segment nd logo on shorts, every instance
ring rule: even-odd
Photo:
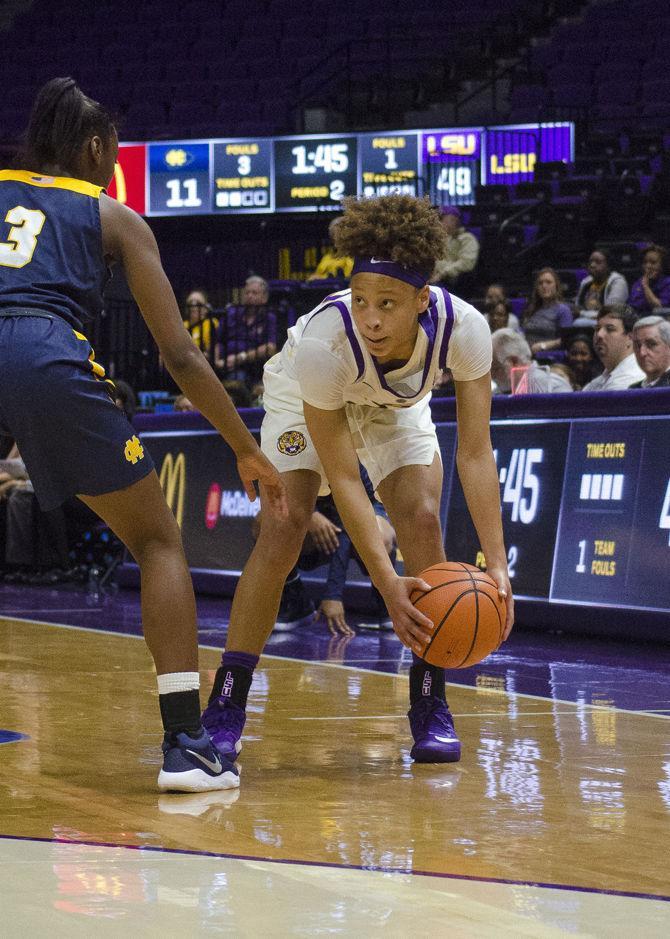
[[[135,434],[133,437],[126,441],[124,453],[126,460],[134,465],[140,460],[144,459],[144,450],[137,436]]]
[[[305,450],[307,445],[305,436],[300,431],[288,431],[281,434],[277,441],[277,448],[282,454],[293,456],[297,455]]]

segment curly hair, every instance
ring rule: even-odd
[[[375,198],[363,198],[349,197],[344,200],[344,213],[333,226],[332,236],[337,256],[375,257],[393,261],[430,277],[437,260],[445,256],[446,248],[446,233],[441,223],[438,210],[433,207],[428,199],[402,195],[391,195]]]

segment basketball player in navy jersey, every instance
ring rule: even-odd
[[[460,758],[461,747],[445,699],[445,672],[418,657],[431,624],[410,602],[411,590],[428,588],[415,576],[422,570],[445,559],[439,512],[443,468],[429,406],[431,389],[439,372],[448,366],[455,382],[458,417],[458,468],[466,499],[491,574],[507,604],[505,639],[513,626],[513,605],[502,532],[498,478],[490,440],[491,336],[484,317],[470,305],[428,282],[436,260],[443,256],[445,235],[437,213],[426,201],[404,195],[365,200],[346,200],[346,211],[333,230],[337,254],[355,257],[350,289],[332,295],[290,329],[284,348],[266,364],[264,375],[264,418],[260,444],[286,481],[290,513],[287,521],[262,513],[260,534],[238,586],[232,608],[227,644],[202,721],[217,745],[231,760],[240,751],[246,700],[258,656],[274,624],[284,579],[296,560],[319,490],[329,484],[345,527],[387,607],[400,640],[414,652],[409,684],[413,760],[421,762],[453,762]],[[408,577],[397,576],[386,551],[358,470],[359,458],[380,496],[396,533]]]
[[[17,442],[42,508],[49,511],[75,494],[105,521],[135,556],[141,571],[143,629],[156,666],[164,739],[164,762],[157,781],[160,790],[197,791],[238,787],[238,770],[217,751],[200,721],[196,615],[193,590],[177,524],[164,498],[151,458],[108,392],[110,388],[82,331],[84,323],[100,312],[109,263],[123,263],[129,284],[172,377],[235,450],[239,473],[250,499],[255,498],[254,479],[259,481],[268,513],[286,514],[283,485],[276,470],[260,451],[203,356],[184,329],[177,303],[165,274],[151,229],[138,215],[103,192],[113,175],[119,145],[114,124],[103,108],[83,94],[72,79],[55,79],[40,89],[34,104],[19,170],[0,171],[0,433],[11,435]]]

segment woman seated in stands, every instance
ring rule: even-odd
[[[520,324],[518,318],[511,310],[511,306],[507,298],[507,294],[505,286],[502,283],[498,282],[489,285],[486,290],[484,297],[484,303],[482,312],[489,325],[492,333],[498,328],[507,327],[512,328],[516,330],[520,330]],[[508,315],[507,322],[503,323],[499,323],[500,307],[501,303],[506,307]],[[498,319],[494,326],[491,318],[495,313],[498,309]]]
[[[553,268],[546,267],[537,272],[532,295],[522,321],[522,328],[533,355],[540,352],[561,348],[560,330],[571,326],[573,322],[572,312],[568,304],[563,301],[563,292],[559,277]]]
[[[602,371],[593,351],[592,334],[585,330],[581,332],[576,332],[565,339],[564,345],[566,350],[566,363],[571,370],[574,380],[575,390],[580,390]]]
[[[581,318],[588,319],[596,323],[597,313],[604,304],[623,303],[627,301],[629,292],[628,285],[623,275],[611,269],[609,256],[603,249],[597,249],[591,252],[588,263],[588,275],[580,283],[577,294],[575,304]]]
[[[670,276],[667,276],[665,267],[666,251],[663,247],[653,244],[645,248],[642,254],[642,277],[633,284],[630,291],[629,304],[639,315],[644,316],[649,314],[660,308],[670,307]]]

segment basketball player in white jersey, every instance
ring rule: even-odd
[[[491,339],[487,322],[471,305],[427,283],[437,258],[443,257],[445,235],[437,213],[427,201],[403,195],[366,200],[349,200],[334,233],[337,253],[356,257],[350,289],[331,295],[290,329],[284,348],[265,365],[262,449],[281,473],[287,489],[290,516],[285,522],[263,511],[260,534],[235,593],[226,648],[202,722],[220,751],[232,760],[240,750],[246,701],[255,665],[274,624],[285,577],[297,559],[317,495],[330,485],[343,523],[388,608],[397,635],[412,651],[409,720],[414,741],[411,756],[417,762],[453,762],[459,760],[461,747],[445,699],[445,672],[417,656],[433,625],[409,602],[412,590],[427,587],[415,575],[445,558],[439,511],[443,477],[438,441],[429,408],[430,390],[440,370],[448,366],[455,382],[458,418],[458,468],[466,499],[490,573],[507,603],[506,639],[513,624],[513,604],[502,533],[498,478],[490,441]],[[361,459],[396,531],[407,577],[399,577],[391,564],[358,470]]]

